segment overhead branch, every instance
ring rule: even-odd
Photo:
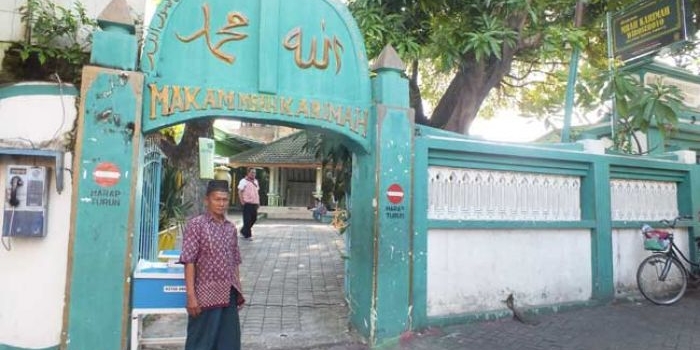
[[[532,73],[535,69],[535,62],[530,62],[530,64],[528,68],[527,67],[527,72],[521,77],[517,77],[509,73],[510,74],[507,74],[508,77],[517,80],[523,80]]]
[[[553,77],[553,78],[557,77],[557,74],[553,72],[539,69],[533,69],[533,70],[527,73],[527,74],[536,73],[544,75],[548,77]],[[520,81],[521,80],[526,80],[527,76],[528,75],[526,75],[522,77],[516,76],[510,73],[506,76],[512,79]]]
[[[561,65],[567,65],[570,63],[567,61],[549,60],[544,62],[539,58],[534,58],[531,60],[526,59],[522,57],[518,57],[513,60],[515,61],[524,64],[530,64],[541,65],[545,66],[550,65],[554,66]]]
[[[527,82],[520,84],[510,83],[505,80],[505,79],[500,83],[502,84],[512,88],[523,88],[528,86],[537,85],[556,86],[556,84],[544,82],[545,81],[533,81]]]

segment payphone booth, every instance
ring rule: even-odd
[[[47,202],[47,187],[48,180],[46,167],[21,165],[10,165],[7,170],[5,187],[6,191],[4,204],[2,237],[42,237],[46,236]]]

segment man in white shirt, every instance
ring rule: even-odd
[[[240,231],[245,240],[252,240],[252,226],[256,221],[258,208],[260,204],[259,193],[259,185],[256,176],[256,168],[248,168],[247,175],[239,182],[238,186],[240,202],[243,209],[243,226]]]

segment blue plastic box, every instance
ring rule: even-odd
[[[138,264],[133,276],[132,308],[137,309],[180,308],[186,307],[186,293],[184,277],[184,266],[158,262],[152,262],[141,260]]]

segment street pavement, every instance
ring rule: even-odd
[[[700,349],[700,293],[694,290],[689,292],[680,302],[672,306],[657,306],[643,300],[621,300],[604,305],[536,317],[538,325],[527,325],[510,318],[494,321],[452,326],[439,329],[431,329],[418,334],[404,335],[404,344],[392,348],[410,350],[449,350],[458,349],[471,350],[533,350],[546,349],[589,350],[633,350]]]
[[[244,263],[241,267],[244,292],[248,304],[241,311],[244,350],[364,350],[368,348],[360,336],[348,327],[347,318],[348,311],[343,292],[343,265],[344,237],[339,235],[328,224],[319,224],[312,221],[272,221],[263,219],[254,226],[254,242],[240,241]],[[657,306],[638,298],[626,298],[602,305],[550,314],[534,316],[537,325],[524,324],[510,318],[427,329],[419,332],[408,332],[402,335],[399,342],[381,347],[387,350],[531,350],[537,349],[596,350],[648,349],[653,350],[679,349],[700,350],[700,291],[691,289],[678,304],[665,307]],[[158,315],[146,320],[145,337],[184,336],[186,320],[182,315]],[[145,346],[141,349],[183,349],[182,343],[168,346]]]

